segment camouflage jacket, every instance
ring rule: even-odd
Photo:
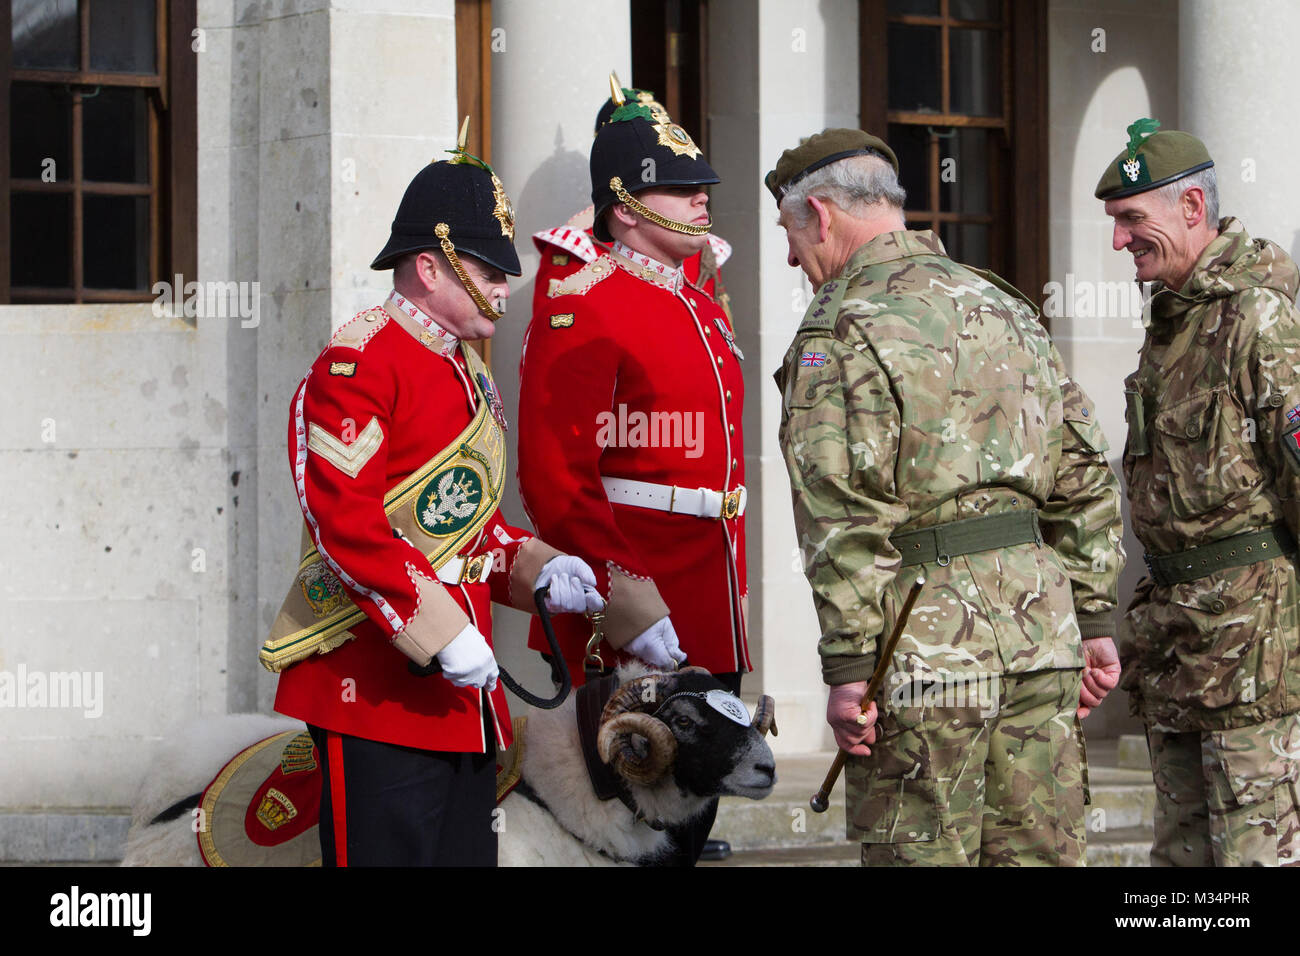
[[[841,274],[819,288],[776,377],[783,394],[781,442],[792,486],[796,529],[822,632],[819,645],[825,682],[837,685],[870,677],[880,635],[891,631],[902,596],[923,569],[926,580],[894,658],[895,673],[925,679],[1082,666],[1080,637],[1112,635],[1118,575],[1123,563],[1118,481],[1105,462],[1107,446],[1090,400],[1067,375],[1061,359],[1028,301],[996,276],[976,272],[949,259],[933,232],[898,231],[879,236],[856,251]],[[1019,545],[954,557],[949,564],[902,565],[890,536],[959,519],[1037,508],[1047,546]]]
[[[1158,285],[1147,307],[1147,330],[1137,369],[1126,381],[1129,433],[1124,465],[1134,531],[1148,552],[1163,556],[1283,522],[1294,536],[1300,529],[1300,474],[1287,464],[1282,445],[1289,419],[1300,419],[1300,313],[1293,302],[1300,280],[1295,263],[1274,243],[1250,238],[1236,219],[1220,222],[1220,235],[1204,250],[1187,284],[1179,292]],[[1297,654],[1297,590],[1293,561],[1279,557],[1247,566],[1221,570],[1194,581],[1165,587],[1143,578],[1128,612],[1120,651],[1133,707],[1150,724],[1166,730],[1217,730],[1246,725],[1300,710],[1300,658]]]

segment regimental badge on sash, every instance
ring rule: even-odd
[[[743,361],[744,357],[743,353],[736,344],[734,333],[732,331],[721,318],[715,318],[715,324],[721,333],[730,349],[739,361]]]
[[[357,364],[356,362],[332,362],[329,371],[331,375],[350,377],[355,375]]]
[[[574,313],[562,314],[552,315],[549,320],[551,328],[564,328],[571,327],[574,322]]]
[[[1282,432],[1280,437],[1280,441],[1285,460],[1295,472],[1300,473],[1300,421],[1297,421]]]
[[[826,353],[807,351],[800,355],[799,365],[802,367],[811,367],[820,368],[826,365],[827,358]]]
[[[485,373],[481,372],[477,376],[480,385],[488,400],[489,410],[497,422],[503,430],[509,430],[505,415],[503,402],[491,379]]]
[[[317,618],[328,617],[348,602],[348,597],[341,583],[331,570],[322,563],[309,565],[298,574],[298,584]]]

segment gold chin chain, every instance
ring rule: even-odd
[[[625,204],[644,219],[670,230],[689,235],[696,236],[707,234],[711,229],[712,225],[711,221],[702,225],[687,224],[664,217],[645,206],[626,191],[620,177],[613,176],[609,184],[619,201]]]
[[[439,238],[441,247],[456,275],[483,315],[494,322],[499,321],[505,314],[496,312],[465,270],[449,237],[449,228],[446,223],[438,222],[435,227],[435,235]]]

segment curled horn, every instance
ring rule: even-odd
[[[677,749],[676,740],[668,726],[656,718],[640,711],[659,702],[669,693],[675,680],[673,674],[654,674],[623,685],[607,703],[602,714],[597,739],[597,751],[603,761],[610,764],[616,772],[633,782],[651,784],[663,777],[674,763]],[[648,751],[643,757],[633,745],[632,736],[643,736],[649,743]]]
[[[773,697],[762,695],[759,699],[751,725],[755,729],[764,737],[770,729],[773,736],[778,736],[778,731],[775,720],[775,705]]]

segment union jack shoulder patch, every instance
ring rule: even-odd
[[[827,359],[826,353],[816,352],[803,352],[800,357],[799,363],[801,367],[825,367]]]

